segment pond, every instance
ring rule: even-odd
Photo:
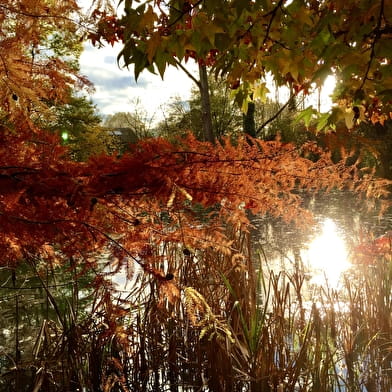
[[[350,267],[352,259],[355,255],[355,250],[358,244],[372,240],[383,235],[392,229],[392,212],[380,216],[376,210],[366,211],[360,200],[354,195],[343,192],[336,191],[328,194],[322,194],[309,198],[306,202],[307,206],[314,215],[314,225],[305,225],[302,229],[296,226],[268,216],[254,218],[253,222],[256,227],[252,234],[252,240],[256,249],[261,248],[270,267],[276,270],[286,270],[299,261],[307,268],[312,275],[311,279],[315,283],[329,283],[333,286],[337,286],[340,275]]]
[[[268,305],[271,323],[280,322],[277,312],[283,314],[288,323],[282,325],[278,331],[272,327],[271,339],[282,330],[290,342],[289,353],[299,360],[295,353],[305,348],[299,344],[305,332],[311,330],[309,337],[309,352],[305,355],[315,355],[313,364],[306,367],[317,366],[317,371],[308,380],[298,377],[293,391],[321,390],[326,391],[351,391],[382,392],[391,390],[392,372],[392,276],[390,232],[392,225],[392,213],[386,213],[381,218],[376,210],[365,211],[357,197],[346,193],[334,192],[310,198],[307,203],[314,215],[315,224],[300,228],[267,216],[254,219],[255,229],[252,233],[255,252],[259,252],[262,267],[267,280],[274,282],[272,286],[262,289],[258,298],[261,309]],[[386,256],[374,256],[368,265],[361,257],[358,244],[370,245],[382,242],[386,247]],[[282,385],[291,385],[289,376]],[[271,289],[275,298],[269,298]]]
[[[50,277],[47,285],[64,316],[72,320],[69,308],[84,312],[74,329],[79,357],[85,366],[85,358],[115,354],[123,357],[131,390],[145,391],[162,390],[181,392],[212,391],[261,391],[389,392],[392,363],[391,310],[392,277],[382,268],[351,268],[354,244],[371,233],[378,237],[392,228],[392,217],[389,213],[380,219],[377,213],[362,211],[357,199],[349,194],[335,192],[307,199],[306,203],[314,214],[316,224],[300,228],[269,216],[253,218],[252,245],[260,263],[255,263],[255,271],[262,266],[265,271],[264,286],[249,284],[249,271],[241,269],[227,273],[234,296],[222,280],[223,269],[213,276],[208,269],[203,269],[204,255],[184,257],[181,248],[176,261],[185,265],[175,281],[195,288],[202,294],[198,318],[207,323],[204,327],[193,325],[187,316],[187,308],[183,301],[173,304],[159,300],[160,283],[140,272],[144,290],[134,295],[136,283],[127,281],[125,269],[114,278],[120,291],[115,304],[120,304],[122,299],[130,299],[118,330],[129,345],[129,350],[116,352],[112,343],[116,338],[112,336],[106,345],[92,346],[104,333],[109,323],[98,313],[90,314],[91,298],[82,292],[81,287],[90,288],[87,275],[77,288],[70,269],[60,270],[61,275]],[[17,277],[18,291],[12,288],[10,276],[3,271],[2,321],[0,327],[1,372],[8,375],[17,386],[9,391],[22,391],[16,384],[32,382],[37,368],[25,366],[30,373],[20,371],[16,380],[8,370],[17,352],[23,360],[32,352],[40,359],[38,354],[58,359],[56,350],[68,350],[70,331],[62,331],[55,313],[38,277],[23,278],[22,270]],[[224,257],[215,251],[211,269],[224,263]],[[0,389],[9,383],[6,378],[0,379]],[[208,318],[203,316],[207,305],[203,305],[204,298],[208,306]],[[215,330],[220,332],[219,339],[210,332]],[[132,280],[138,275],[135,268]],[[341,276],[350,277],[342,282]],[[258,291],[254,298],[255,285]]]

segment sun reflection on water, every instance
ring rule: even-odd
[[[331,287],[336,288],[338,285],[341,275],[350,265],[348,258],[348,253],[345,242],[334,221],[328,218],[323,221],[321,234],[316,237],[309,245],[306,254],[307,261],[309,266],[313,271],[311,283],[322,285],[326,284]]]

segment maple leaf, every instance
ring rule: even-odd
[[[338,81],[339,93],[335,98],[347,100],[351,108],[360,102],[365,108],[365,115],[374,122],[383,122],[391,110],[391,79],[390,65],[392,53],[389,43],[391,29],[385,18],[386,4],[382,1],[369,5],[366,0],[356,1],[330,0],[316,3],[316,7],[302,1],[282,2],[258,2],[217,0],[192,4],[190,12],[179,7],[174,0],[168,2],[168,11],[158,7],[152,7],[149,0],[143,0],[136,11],[129,7],[126,14],[119,19],[118,24],[126,29],[123,43],[124,47],[120,54],[126,65],[134,64],[139,73],[145,69],[151,69],[151,62],[157,66],[162,76],[168,64],[173,64],[173,56],[179,61],[191,57],[200,63],[211,66],[216,75],[226,76],[228,85],[235,89],[265,81],[270,72],[278,86],[286,85],[293,93],[308,93],[311,83],[321,84],[333,69]],[[253,88],[243,88],[246,93],[236,98],[241,107],[250,98]],[[379,99],[380,116],[372,115],[372,100]],[[135,56],[135,48],[147,47],[148,62],[141,55]],[[165,38],[159,40],[159,33]]]

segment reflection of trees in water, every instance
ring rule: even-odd
[[[380,217],[378,211],[374,209],[369,211],[366,210],[366,202],[355,195],[347,192],[333,191],[329,193],[322,193],[312,196],[304,196],[304,206],[312,212],[315,220],[314,224],[305,225],[299,228],[295,223],[285,222],[269,215],[252,217],[255,228],[252,232],[252,239],[255,249],[261,248],[266,255],[267,260],[279,260],[283,263],[294,263],[300,252],[314,237],[320,233],[320,224],[324,219],[329,218],[335,222],[348,247],[358,242],[361,233],[371,233],[376,236],[383,234],[391,228],[392,214],[387,212],[384,216]]]
[[[79,280],[79,295],[75,290],[72,270],[67,269],[47,270],[41,277],[52,295],[57,307],[56,311],[39,278],[27,264],[16,269],[14,288],[11,269],[0,269],[0,343],[1,347],[0,364],[3,377],[0,381],[0,391],[7,384],[10,391],[30,391],[40,363],[48,367],[55,377],[65,379],[64,384],[58,387],[46,385],[44,391],[56,391],[79,376],[71,373],[78,368],[84,375],[86,384],[96,381],[91,390],[99,390],[100,377],[106,374],[119,374],[120,370],[127,378],[130,389],[140,391],[159,390],[170,385],[172,390],[197,391],[208,379],[213,392],[221,389],[212,387],[213,381],[224,379],[226,390],[241,391],[249,386],[248,374],[253,377],[259,371],[261,380],[273,380],[273,371],[284,377],[289,366],[296,371],[295,362],[288,357],[284,363],[273,362],[278,351],[283,359],[286,352],[300,360],[302,351],[297,351],[292,336],[301,338],[307,317],[311,317],[314,333],[308,335],[308,356],[302,372],[320,363],[313,355],[315,345],[320,337],[317,331],[328,331],[338,325],[332,317],[346,317],[333,311],[328,301],[321,310],[307,308],[302,271],[295,271],[285,274],[265,274],[265,289],[258,281],[260,275],[249,270],[246,257],[236,259],[213,247],[200,251],[169,245],[151,250],[156,251],[157,269],[164,260],[166,270],[175,274],[174,282],[181,287],[191,286],[200,292],[215,315],[227,323],[238,342],[228,348],[217,339],[209,340],[209,333],[200,340],[200,329],[192,326],[186,316],[186,309],[182,302],[172,304],[161,301],[159,290],[163,283],[141,274],[138,282],[143,289],[129,297],[128,311],[121,322],[128,327],[126,339],[131,351],[124,350],[105,319],[97,313],[88,314],[89,307],[79,303],[79,315],[74,322],[71,308],[74,293],[81,301],[81,290],[88,282]],[[274,254],[287,262],[286,255],[294,255],[318,232],[316,227],[310,226],[300,230],[293,224],[285,223],[270,216],[253,218],[257,228],[252,233],[255,251],[261,246],[267,255]],[[375,215],[358,212],[357,197],[337,192],[307,199],[304,203],[311,208],[316,217],[329,217],[334,220],[348,238],[354,238],[356,230],[366,218],[367,225],[383,230],[389,219],[379,224]],[[233,229],[233,248],[248,254],[247,242],[244,232],[237,238]],[[254,335],[245,332],[244,325],[254,322],[259,326]],[[364,311],[356,308],[357,302],[353,301],[353,308],[359,323],[364,319]],[[260,337],[260,345],[248,349],[247,342]],[[33,351],[38,336],[42,336],[40,351]],[[10,371],[15,361],[19,363],[19,374]],[[222,280],[222,274],[227,278],[235,297]],[[63,324],[58,319],[58,314],[68,318]],[[359,294],[365,285],[359,284],[355,288]],[[114,360],[105,366],[105,356]],[[121,369],[114,364],[121,359],[123,364]],[[40,352],[35,364],[34,352]],[[347,329],[348,340],[353,329]],[[272,311],[263,313],[263,306]],[[232,366],[234,359],[239,372]],[[254,358],[255,367],[248,358]],[[245,318],[243,326],[240,315]],[[374,322],[382,319],[377,316]]]
[[[40,260],[25,260],[17,266],[0,268],[0,390],[21,392],[30,390],[39,384],[45,391],[52,391],[50,385],[55,383],[56,374],[46,375],[47,366],[51,369],[51,373],[59,371],[64,364],[69,368],[64,373],[64,377],[68,377],[70,386],[73,380],[72,367],[69,362],[70,358],[77,355],[71,346],[77,346],[77,325],[88,316],[88,306],[91,306],[91,287],[87,286],[92,277],[88,274],[80,276],[70,266],[54,267]],[[78,358],[73,358],[73,362],[78,362]]]
[[[335,191],[330,194],[317,195],[314,199],[312,209],[317,216],[324,217],[328,217],[335,221],[348,243],[358,240],[361,231],[367,233],[377,236],[381,235],[391,229],[392,211],[388,210],[381,216],[376,204],[369,209],[368,201],[364,197],[346,192]]]

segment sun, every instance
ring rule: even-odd
[[[337,287],[342,273],[350,266],[348,259],[348,254],[345,242],[338,230],[338,229],[334,221],[328,218],[323,221],[321,234],[318,236],[308,245],[307,256],[309,266],[312,270],[313,279],[310,282],[321,285],[326,284],[331,287]]]

